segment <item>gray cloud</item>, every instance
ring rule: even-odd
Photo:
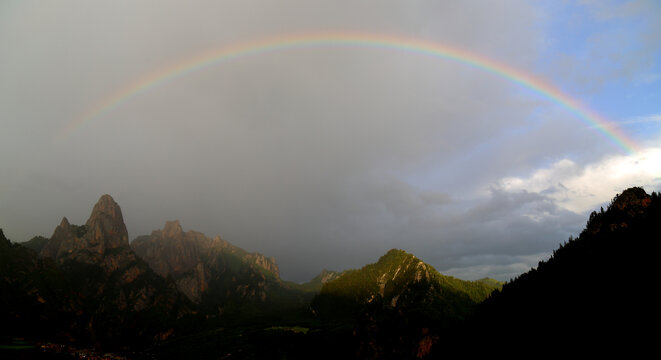
[[[0,227],[16,242],[38,235],[50,235],[62,216],[83,224],[99,195],[109,192],[122,207],[131,238],[152,231],[169,219],[180,219],[184,228],[220,236],[241,247],[275,256],[286,279],[308,280],[323,268],[342,269],[363,266],[393,247],[407,249],[438,268],[468,277],[499,276],[505,281],[533,257],[546,253],[581,227],[583,216],[560,209],[543,193],[486,190],[507,176],[523,176],[566,155],[565,148],[571,148],[578,164],[614,148],[588,129],[576,129],[576,120],[547,100],[487,72],[435,58],[401,51],[340,46],[297,49],[250,56],[194,72],[134,96],[59,140],[53,135],[117,90],[150,73],[211,49],[280,34],[332,31],[383,33],[453,44],[522,69],[535,69],[545,28],[541,9],[524,1],[493,2],[297,1],[186,2],[141,1],[32,3],[4,1],[0,9],[0,104],[2,111],[0,139]]]

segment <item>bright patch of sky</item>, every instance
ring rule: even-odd
[[[659,113],[661,109],[661,39],[661,2],[652,0],[648,1],[555,1],[544,4],[546,17],[548,21],[547,35],[541,47],[542,60],[538,66],[538,70],[547,74],[560,86],[570,94],[575,94],[584,102],[608,119],[623,124],[623,128],[642,142],[648,134],[640,132],[636,123],[626,123],[629,118]]]
[[[553,199],[559,206],[572,212],[581,213],[592,210],[604,204],[606,199],[626,188],[631,184],[636,184],[650,192],[656,190],[661,182],[661,148],[649,148],[632,155],[619,155],[606,157],[595,163],[580,166],[569,159],[564,159],[554,163],[551,167],[539,169],[526,178],[511,177],[502,179],[499,185],[506,191],[523,191],[540,193]]]

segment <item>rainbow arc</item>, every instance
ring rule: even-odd
[[[182,61],[160,69],[139,78],[114,92],[98,102],[82,115],[72,121],[65,127],[60,135],[65,138],[75,131],[121,105],[128,100],[163,84],[197,71],[248,56],[255,56],[270,52],[301,48],[337,46],[348,47],[367,47],[387,49],[415,53],[461,64],[494,74],[506,80],[533,91],[564,108],[576,118],[597,129],[612,142],[630,154],[637,153],[637,145],[611,122],[585,106],[578,100],[567,95],[551,83],[508,65],[466,50],[433,42],[382,34],[341,33],[285,35],[236,44],[211,50],[188,58]]]

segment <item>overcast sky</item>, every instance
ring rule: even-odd
[[[571,235],[577,236],[592,212],[629,186],[643,186],[648,192],[661,190],[661,3],[657,1],[205,1],[4,1],[0,2],[0,224],[9,239],[20,243],[36,235],[50,236],[64,215],[74,224],[84,224],[100,195],[110,194],[121,206],[131,239],[163,227],[166,220],[179,219],[184,229],[221,237],[240,247],[275,257],[286,280],[307,281],[324,268],[338,270],[361,267],[393,248],[408,250],[443,273],[466,279],[490,277],[506,281],[534,266]],[[121,101],[108,110],[85,118],[95,107],[145,76],[211,51],[268,38],[327,32],[373,34],[384,37],[397,36],[462,49],[542,79],[613,123],[637,148],[629,153],[597,128],[544,95],[482,69],[410,51],[364,46],[315,46],[275,50],[241,57],[191,71]]]

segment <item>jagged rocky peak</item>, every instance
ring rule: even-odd
[[[104,214],[112,218],[117,218],[122,219],[122,215],[121,210],[119,206],[110,195],[104,193],[99,199],[95,205],[92,212],[91,217],[92,218],[101,214]]]
[[[164,277],[170,276],[174,279],[178,289],[188,296],[190,300],[197,302],[201,301],[203,293],[211,287],[225,286],[230,283],[238,287],[246,284],[242,283],[247,277],[253,279],[251,283],[264,284],[267,277],[279,282],[279,270],[274,258],[257,253],[250,253],[226,241],[218,236],[211,238],[200,232],[191,230],[184,232],[178,219],[166,222],[162,230],[155,230],[148,236],[140,236],[131,242],[131,247],[136,254],[149,264],[154,271]],[[228,277],[221,281],[219,277]]]
[[[55,259],[57,259],[61,251],[69,252],[68,251],[73,249],[73,244],[75,241],[71,226],[67,218],[64,216],[59,225],[55,229],[53,234],[43,248],[40,253],[42,257],[49,257]],[[68,243],[66,248],[62,248],[62,243],[66,241]]]
[[[220,250],[232,247],[233,245],[228,242],[217,235],[211,240],[210,247],[216,249],[216,250]]]
[[[109,249],[129,246],[128,237],[128,232],[123,220],[121,209],[111,196],[106,194],[100,198],[94,207],[90,217],[86,223],[87,230],[86,237],[90,245],[104,249]]]
[[[166,221],[165,225],[162,231],[162,233],[164,237],[175,238],[179,238],[184,236],[184,232],[180,224],[179,220],[173,220],[169,221]]]
[[[274,258],[257,253],[250,253],[226,241],[219,236],[211,238],[202,233],[191,230],[184,232],[179,220],[171,220],[166,222],[162,230],[154,230],[150,236],[140,236],[131,243],[133,250],[151,266],[156,272],[164,276],[190,271],[200,262],[216,257],[222,253],[232,254],[246,262],[254,265],[268,272],[276,278],[279,278],[279,270]]]
[[[40,253],[42,257],[50,257],[61,263],[68,259],[90,263],[98,263],[104,257],[107,250],[119,248],[129,249],[127,228],[124,223],[120,207],[110,195],[103,195],[94,206],[91,215],[84,226],[72,225],[65,216],[53,232],[53,234]]]
[[[256,265],[269,273],[277,279],[279,279],[279,270],[278,266],[274,257],[268,257],[262,254],[258,253],[250,253],[245,256],[245,258],[247,261]]]
[[[60,223],[56,228],[52,237],[50,238],[56,237],[56,235],[60,235],[60,237],[65,236],[70,236],[74,233],[72,226],[66,217],[63,217]]]
[[[70,224],[67,218],[65,217],[63,217],[59,226],[60,227],[64,229],[69,229],[70,225]]]

